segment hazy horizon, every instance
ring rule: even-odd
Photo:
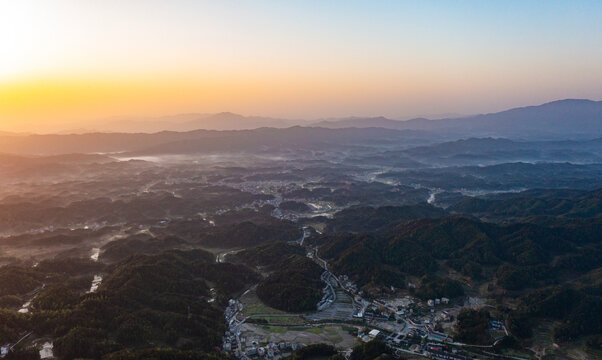
[[[484,3],[472,0],[455,3],[428,2],[410,3],[317,2],[251,3],[171,1],[85,2],[62,0],[40,1],[3,2],[0,8],[6,19],[0,27],[7,36],[0,40],[0,130],[9,131],[53,132],[73,128],[89,128],[99,119],[132,117],[141,118],[187,113],[217,113],[226,111],[240,114],[292,119],[314,119],[353,116],[384,116],[395,119],[406,119],[426,114],[469,114],[488,113],[566,98],[602,99],[602,24],[602,3],[581,1]]]
[[[571,100],[600,102],[602,100],[592,99],[555,99],[539,104],[531,104],[481,113],[467,114],[444,113],[438,114],[418,114],[406,117],[389,117],[377,114],[362,116],[351,114],[331,117],[303,118],[269,117],[257,114],[242,114],[225,111],[213,113],[204,113],[198,112],[158,115],[154,116],[117,116],[100,119],[91,119],[84,121],[77,121],[69,123],[54,123],[49,127],[37,127],[31,131],[28,124],[17,124],[11,127],[0,128],[0,133],[27,135],[32,134],[42,135],[49,134],[74,134],[98,132],[120,132],[129,133],[133,132],[152,133],[163,131],[220,130],[248,130],[267,127],[285,128],[295,126],[322,126],[320,122],[336,122],[355,119],[364,119],[368,120],[382,118],[402,122],[420,119],[437,120],[445,121],[450,119],[469,118],[480,115],[487,115],[510,110],[528,107],[535,107],[551,103]],[[241,124],[229,122],[223,127],[214,123],[224,117],[230,119],[240,118]]]

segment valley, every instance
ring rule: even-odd
[[[362,134],[352,130],[290,129],[257,130],[247,141],[230,150],[195,141],[183,148],[180,143],[156,144],[144,151],[137,142],[136,154],[109,152],[103,155],[43,156],[21,153],[4,163],[0,199],[0,313],[0,341],[6,344],[6,358],[49,358],[138,359],[152,355],[197,358],[282,358],[306,351],[334,351],[349,359],[373,346],[399,358],[428,357],[439,359],[540,359],[544,353],[575,359],[576,354],[599,354],[600,265],[602,261],[600,192],[602,181],[599,140],[551,141],[523,141],[486,138],[435,142],[403,132],[372,130]],[[77,135],[65,138],[71,150],[85,145]],[[569,162],[557,153],[580,153],[579,161]],[[219,133],[223,141],[237,141],[239,133]],[[312,140],[294,140],[299,132],[317,134]],[[278,142],[262,133],[280,132]]]

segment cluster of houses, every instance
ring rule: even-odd
[[[411,344],[409,340],[401,334],[387,336],[382,332],[376,329],[373,329],[366,333],[359,333],[358,336],[361,341],[368,342],[374,339],[383,339],[395,348],[403,347],[407,348],[416,353],[421,353],[429,357],[441,360],[469,360],[469,358],[458,354],[458,350],[442,343],[428,342],[423,341],[419,344]],[[453,339],[449,338],[446,334],[440,333],[426,327],[426,329],[412,328],[408,335],[413,336],[432,339],[435,336],[441,336],[440,342],[444,341],[453,342]]]
[[[237,315],[243,310],[243,304],[240,302],[231,298],[225,311],[225,319],[228,330],[224,333],[222,349],[238,359],[245,360],[252,358],[278,358],[285,354],[290,353],[306,345],[297,343],[287,343],[283,342],[277,343],[269,343],[264,346],[260,346],[255,340],[248,345],[246,338],[239,329],[239,325],[243,322],[237,319]]]
[[[450,299],[444,297],[442,298],[431,299],[427,300],[427,305],[432,308],[433,308],[437,305],[441,305],[442,304],[446,305],[449,304]]]
[[[238,354],[234,352],[235,357],[242,359],[255,358],[278,358],[285,354],[289,354],[294,351],[298,350],[300,348],[305,346],[304,344],[294,343],[289,343],[282,342],[278,343],[269,343],[264,346],[259,346],[255,343],[250,347],[243,353]]]
[[[236,300],[230,299],[225,311],[225,320],[228,331],[227,329],[223,338],[223,350],[230,352],[236,349],[238,352],[241,347],[240,342],[245,339],[241,337],[241,333],[238,329],[239,322],[236,317],[239,312],[242,311],[242,303]]]
[[[439,360],[471,360],[471,358],[458,354],[456,348],[449,348],[447,345],[438,343],[427,343],[424,348],[423,353],[432,358]]]
[[[453,321],[453,316],[448,312],[442,309],[435,315],[437,307],[449,305],[451,299],[444,297],[426,300],[426,310],[430,312],[433,316],[420,320],[418,315],[420,312],[411,306],[412,300],[408,298],[407,301],[400,306],[395,306],[381,300],[377,300],[369,301],[362,298],[361,294],[351,282],[347,276],[341,275],[338,279],[345,289],[354,295],[354,302],[359,309],[353,318],[379,321],[404,320],[411,326],[408,335],[436,341],[447,342],[453,342],[453,340],[448,334],[434,330],[435,323],[440,322],[449,322]],[[359,334],[360,339],[364,341],[368,341],[378,336],[378,330],[374,330],[367,334]],[[491,328],[502,328],[496,323],[492,323]],[[400,342],[406,342],[406,340],[399,338],[395,338]],[[403,345],[395,343],[398,346]]]
[[[387,321],[397,319],[406,319],[414,314],[414,309],[403,307],[396,307],[378,299],[371,302],[365,300],[357,294],[354,299],[356,303],[360,305],[360,311],[353,316],[356,318],[363,318],[368,320]],[[430,313],[435,313],[435,307],[439,305],[448,305],[450,300],[447,298],[443,298],[439,299],[432,299],[427,301],[428,308],[430,308]],[[441,311],[435,319],[437,321],[451,322],[453,318],[447,311]]]

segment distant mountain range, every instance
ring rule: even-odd
[[[106,120],[93,126],[98,132],[151,133],[165,131],[174,131],[183,132],[202,129],[207,130],[249,130],[263,127],[280,128],[284,128],[296,125],[306,125],[310,122],[299,120],[278,119],[269,117],[253,116],[245,116],[229,112],[223,112],[214,114],[200,114],[194,113],[152,118],[130,118]]]
[[[460,137],[477,136],[487,136],[517,138],[590,138],[602,136],[602,101],[597,101],[574,99],[566,99],[547,103],[542,105],[517,108],[495,113],[437,120],[432,120],[420,118],[404,121],[393,120],[383,117],[361,118],[350,118],[321,121],[313,124],[315,126],[334,128],[356,127],[360,128],[377,127],[400,130],[419,130],[444,133],[450,136],[455,135]]]
[[[280,151],[307,149],[315,150],[364,145],[379,146],[413,143],[416,138],[425,139],[428,135],[421,132],[409,131],[395,131],[381,128],[359,129],[355,128],[341,129],[332,129],[296,126],[284,129],[265,128],[231,131],[199,130],[184,132],[165,131],[151,134],[139,133],[99,133],[60,135],[0,136],[0,153],[39,155],[49,155],[79,153],[124,153],[130,156],[137,156],[167,154],[185,154],[219,152],[252,152],[273,150]]]
[[[602,137],[602,101],[578,100],[562,100],[541,105],[514,109],[498,113],[443,120],[416,119],[407,121],[392,120],[383,117],[369,118],[350,118],[322,121],[304,126],[291,126],[290,120],[256,117],[246,117],[230,113],[207,115],[188,114],[146,122],[139,120],[121,123],[122,132],[109,131],[83,134],[43,135],[11,134],[0,133],[0,152],[19,154],[50,154],[123,152],[145,154],[167,154],[198,153],[216,151],[256,151],[260,149],[321,149],[368,144],[385,146],[389,144],[399,149],[445,141],[478,137],[507,138],[517,140],[587,140]],[[495,158],[499,156],[524,159],[531,161],[546,161],[552,158],[567,161],[590,162],[599,160],[599,141],[581,144],[530,144],[475,139],[464,142],[443,144],[433,148],[419,148],[409,155],[414,158],[428,157],[449,164],[455,161],[451,156],[462,158],[473,157],[476,162],[486,161],[482,154],[487,153]],[[150,133],[130,132],[141,127],[145,129],[161,129],[168,126],[179,130]],[[221,130],[186,130],[202,126]],[[244,130],[230,130],[234,128],[249,128]],[[557,154],[566,152],[562,157]]]
[[[334,129],[375,127],[399,130],[417,130],[435,132],[450,139],[487,136],[520,139],[594,138],[602,136],[602,101],[568,99],[546,103],[542,105],[517,108],[495,113],[458,117],[452,117],[436,120],[419,118],[403,121],[381,117],[357,117],[337,118],[313,121],[284,119],[258,116],[245,116],[228,112],[213,114],[184,114],[153,118],[131,118],[108,120],[92,125],[94,132],[145,133],[167,131],[185,132],[200,129],[209,130],[250,130],[264,127],[277,128],[285,128],[293,126],[310,126]],[[71,133],[80,133],[87,132],[80,129]]]
[[[356,117],[338,118],[318,121],[313,123],[313,126],[336,129],[353,127],[358,128],[376,127],[400,130],[412,128],[407,125],[411,122],[422,121],[431,121],[425,118],[419,118],[405,121],[389,119],[385,117],[380,116],[378,117]]]

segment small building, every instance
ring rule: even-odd
[[[379,336],[380,335],[380,331],[376,329],[371,330],[368,334],[371,338],[375,338]]]
[[[428,306],[433,307],[435,304],[434,300],[430,299],[427,301]]]
[[[4,358],[8,353],[10,350],[10,344],[6,344],[0,347],[0,358]]]
[[[494,330],[501,330],[504,326],[504,325],[503,321],[499,320],[489,320],[489,327]]]
[[[447,298],[443,297],[442,299],[441,297],[441,301],[442,303],[447,305],[448,303],[449,305],[450,300]]]

